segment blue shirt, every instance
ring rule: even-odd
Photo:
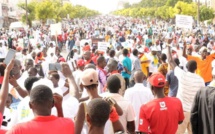
[[[168,81],[170,88],[168,95],[170,97],[176,97],[178,89],[178,80],[176,76],[174,74],[174,70],[173,72],[172,70],[168,72],[166,76],[166,80]]]
[[[126,68],[127,68],[127,70],[131,72],[132,67],[132,63],[130,58],[126,56],[126,58],[125,56],[122,62],[123,67]],[[130,78],[131,75],[125,72],[125,71],[124,69],[121,73],[122,77],[125,78]]]

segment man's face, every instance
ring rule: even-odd
[[[11,71],[12,75],[16,75],[16,74],[20,73],[21,67],[20,63],[16,62],[15,61],[13,69]]]
[[[58,80],[51,75],[49,75],[49,80],[52,81],[53,85],[57,85],[58,84]]]
[[[6,102],[6,107],[9,108],[10,108],[11,102],[12,104],[12,100],[11,96],[8,96]]]
[[[201,54],[202,59],[205,59],[207,55],[208,54],[206,48]]]
[[[25,65],[26,69],[27,70],[32,67],[34,66],[34,65],[32,60],[27,60]]]
[[[28,72],[29,77],[34,76],[36,76],[37,75],[35,71],[31,69],[29,69]]]
[[[190,55],[192,55],[192,49],[190,48],[187,49],[187,54]]]

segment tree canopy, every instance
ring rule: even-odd
[[[64,3],[66,4],[61,3],[61,0],[44,0],[39,2],[36,0],[34,0],[27,4],[28,19],[27,23],[31,26],[33,20],[39,20],[43,23],[44,23],[48,20],[46,19],[53,19],[57,22],[61,21],[62,19],[67,17],[68,14],[70,18],[81,18],[94,16],[99,14],[99,12],[94,10],[89,9],[83,6],[77,5],[78,6],[73,6],[73,5],[69,3]],[[17,5],[21,8],[26,11],[26,8],[25,3],[20,3]],[[22,19],[22,21],[26,23],[26,14],[23,14]]]
[[[149,0],[142,0],[139,4],[141,5],[137,6],[135,5],[131,5],[130,7],[119,10],[113,12],[113,14],[117,15],[133,17],[151,17],[167,20],[171,19],[175,17],[175,15],[179,14],[193,16],[194,19],[198,18],[197,17],[197,4],[190,1],[192,1],[193,0],[150,0],[152,2],[149,2]],[[203,21],[211,19],[214,17],[214,10],[205,6],[201,6],[200,9],[200,21]],[[147,4],[142,7],[139,7],[145,2],[149,3]],[[158,1],[158,5],[155,4],[156,1]],[[153,4],[154,2],[154,6]]]

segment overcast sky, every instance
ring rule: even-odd
[[[117,9],[118,2],[121,1],[126,1],[132,3],[134,3],[139,1],[141,0],[70,0],[73,4],[77,4],[85,6],[91,9],[98,10],[100,12],[105,14]]]

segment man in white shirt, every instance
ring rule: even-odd
[[[144,86],[143,83],[143,82],[146,78],[146,77],[143,73],[142,71],[136,71],[134,74],[134,79],[135,83],[134,87],[130,88],[126,90],[124,95],[124,99],[130,101],[134,109],[135,113],[135,122],[136,128],[135,126],[136,132],[138,129],[139,115],[140,107],[144,104],[145,104],[153,99],[154,97],[150,89]]]
[[[196,74],[195,75],[196,68],[197,70],[197,65],[196,61],[192,60],[190,60],[187,64],[187,66],[188,72],[186,72],[177,66],[175,62],[173,60],[170,54],[170,46],[168,46],[168,60],[171,67],[174,71],[174,73],[178,80],[178,87],[177,98],[179,98],[181,100],[183,107],[185,118],[185,119],[181,125],[179,125],[177,133],[185,133],[186,129],[187,129],[189,134],[193,133],[192,132],[191,130],[190,115],[191,108],[194,100],[194,98],[198,90],[205,86],[205,84],[203,78]]]
[[[123,98],[124,97],[119,94],[119,89],[121,88],[121,84],[119,79],[116,75],[112,75],[108,78],[107,83],[107,87],[109,91],[101,95],[104,97],[110,97],[114,99],[121,108],[123,110],[123,114],[124,115],[120,116],[120,121],[123,126],[123,127],[126,133],[128,131],[130,133],[135,133],[135,123],[134,118],[135,120],[135,115],[133,107],[131,103]]]

